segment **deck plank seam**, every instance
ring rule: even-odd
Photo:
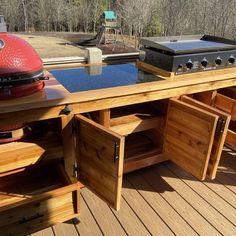
[[[85,198],[81,192],[81,199],[82,197],[89,211],[92,216],[98,227],[101,232],[102,235],[105,236],[105,235],[103,231],[96,218],[92,212],[92,211],[89,206],[90,205],[86,202]]]
[[[168,169],[174,174],[184,183],[197,195],[206,202],[221,215],[234,226],[236,226],[233,222],[224,215],[223,215],[221,211],[220,211],[206,199],[202,196],[193,188],[187,183],[170,168],[169,168],[168,164],[165,164]],[[193,176],[192,176],[194,180],[199,181]],[[228,203],[226,202],[225,202],[226,204]],[[215,194],[213,191],[212,192]],[[211,192],[211,189],[210,190]]]
[[[129,203],[123,195],[122,196],[122,197],[127,204],[131,210],[135,215],[141,223],[145,228],[150,235],[152,235],[152,234],[148,228],[144,223],[136,212]]]
[[[76,233],[77,231],[78,236],[80,236],[80,234],[78,228],[76,227],[76,223],[74,219],[72,219],[73,225],[75,229]]]
[[[210,225],[220,234],[223,235],[219,230],[220,229],[215,228],[217,227],[215,226],[201,213],[184,197],[176,190],[175,191],[188,205],[196,212]],[[158,170],[154,169],[155,174],[161,176],[158,174]],[[176,175],[174,176],[177,178],[178,178]]]
[[[133,188],[136,189],[136,190],[141,197],[149,206],[155,213],[163,222],[170,230],[174,235],[175,235],[175,234],[173,230],[171,228],[165,221],[157,212],[150,204],[142,195],[139,191],[140,190],[137,190],[133,184],[126,178],[126,179]]]
[[[218,196],[222,199],[229,205],[235,209],[236,209],[236,207],[233,205],[219,194],[215,191],[204,182],[203,183],[204,185]],[[236,195],[235,193],[232,194]],[[220,184],[219,181],[218,184]]]
[[[155,192],[169,205],[173,210],[174,211],[178,214],[176,215],[180,215],[179,216],[186,224],[190,226],[191,230],[192,228],[194,232],[198,235],[200,235],[188,221],[182,216],[180,214],[169,202],[169,201],[164,198],[161,194],[156,192],[156,190],[149,182],[143,174],[141,174],[141,175],[146,183],[153,188]],[[155,212],[155,209],[154,210]]]

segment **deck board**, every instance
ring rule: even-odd
[[[82,191],[82,195],[90,209],[91,213],[92,211],[96,219],[104,235],[118,235],[122,236],[123,235],[127,235],[123,228],[117,219],[108,205],[94,194],[86,188],[85,187]]]
[[[102,232],[99,227],[96,220],[93,215],[89,208],[84,200],[83,196],[81,196],[81,211],[82,213],[80,217],[73,220],[77,229],[80,234],[80,235],[93,236],[95,235],[98,236],[102,235]]]
[[[81,206],[81,216],[77,220],[73,220],[74,225],[70,222],[63,223],[36,233],[31,236],[40,236],[89,235],[135,235],[198,235],[235,235],[236,229],[236,152],[225,147],[224,153],[217,176],[215,180],[207,180],[203,182],[199,181],[191,175],[181,169],[171,162],[167,162],[139,170],[125,175],[123,184],[121,209],[117,212],[113,210],[87,188],[82,189]]]
[[[129,182],[137,189],[141,195],[162,219],[166,224],[167,225],[169,225],[174,233],[180,235],[197,235],[197,234],[191,227],[173,208],[159,193],[152,188],[150,184],[148,184],[142,176],[137,174],[133,174],[127,177]],[[157,178],[155,181],[159,181]]]

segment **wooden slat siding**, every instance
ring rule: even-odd
[[[32,234],[29,236],[55,236],[53,231],[51,227],[49,228],[47,228],[45,229]]]
[[[88,189],[84,188],[81,192],[84,199],[89,207],[99,226],[102,231],[103,235],[117,235],[121,236],[123,235],[127,235],[123,228],[117,220],[113,213],[107,204],[95,195],[90,191]]]
[[[81,198],[81,211],[82,213],[80,217],[75,219],[73,219],[73,221],[76,227],[79,234],[79,235],[84,236],[82,235],[89,236],[101,236],[103,235],[101,230],[98,225],[95,218],[94,218],[93,214],[86,203],[82,195]],[[81,190],[82,192],[84,191],[82,190]]]
[[[129,182],[124,179],[122,194],[123,198],[128,202],[130,207],[132,208],[136,215],[138,215],[140,220],[141,220],[148,230],[152,235],[174,235],[174,234],[169,227],[165,223],[162,219],[153,209],[143,198],[139,193]]]
[[[160,176],[155,173],[155,167],[145,168],[141,173],[141,174],[148,183],[153,187],[154,191],[158,192],[186,222],[200,235],[220,235],[220,234],[200,213],[193,208],[191,204],[190,204],[175,190],[174,186],[169,185],[164,179],[164,178]]]
[[[141,235],[145,236],[146,235],[150,235],[150,234],[148,230],[144,224],[140,221],[138,217],[129,206],[127,202],[126,202],[123,197],[121,203],[122,206],[120,210],[119,211],[115,211],[113,210],[114,215],[115,215],[120,223],[127,233],[129,235]]]
[[[147,183],[143,177],[138,173],[134,173],[131,175],[127,175],[127,179],[137,190],[148,203],[148,204],[152,206],[156,213],[160,215],[162,219],[172,230],[176,235],[187,235],[185,236],[193,235],[198,235],[196,232],[172,207],[160,194],[153,189],[151,185]],[[159,178],[154,180],[159,182]]]
[[[222,234],[225,235],[233,235],[235,232],[235,226],[230,222],[220,213],[211,206],[203,199],[193,190],[188,186],[180,179],[169,170],[165,167],[162,165],[158,165],[160,166],[155,166],[155,170],[158,175],[161,175],[164,180],[172,187],[177,191],[179,195],[180,195],[195,209],[212,225]]]
[[[192,189],[210,205],[218,211],[233,224],[236,226],[236,209],[227,203],[220,197],[204,185],[191,175],[184,171],[182,169],[171,163],[168,163],[167,166],[172,172]]]
[[[218,116],[215,115],[191,105],[190,105],[178,100],[171,99],[169,102],[169,106],[166,124],[164,147],[164,153],[168,156],[166,157],[179,165],[184,169],[188,171],[201,180],[205,179],[208,164],[210,157],[215,131],[218,119]]]
[[[78,236],[78,233],[74,224],[72,220],[69,220],[69,221],[61,223],[62,224],[56,224],[56,225],[52,227],[55,234],[55,235],[66,236]]]

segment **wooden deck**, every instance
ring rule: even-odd
[[[236,235],[236,153],[225,147],[224,154],[216,180],[200,182],[193,177],[170,162],[160,164],[125,175],[124,179],[121,210],[117,212],[108,207],[105,203],[87,189],[82,189],[81,208],[82,213],[80,218],[69,222],[63,223],[36,233],[31,236],[75,236],[79,235],[86,236],[109,235],[113,236],[118,235],[185,235]]]

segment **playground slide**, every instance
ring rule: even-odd
[[[90,39],[85,40],[78,43],[78,45],[85,46],[95,46],[101,43],[103,36],[103,35],[105,31],[105,27],[101,27],[99,31],[96,36]]]

